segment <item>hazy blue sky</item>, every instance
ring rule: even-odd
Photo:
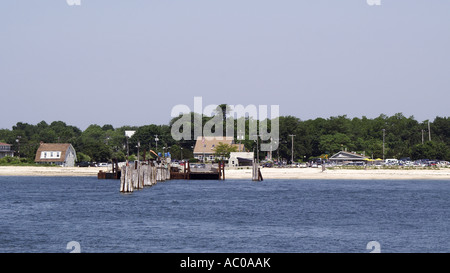
[[[389,115],[401,112],[420,121],[450,114],[450,0],[381,0],[381,6],[369,6],[365,0],[137,0],[81,0],[81,6],[69,6],[65,0],[2,0],[0,7],[0,128],[10,128],[18,122],[37,123],[43,120],[50,122],[60,120],[84,130],[89,124],[136,125],[169,123],[172,106],[184,103],[193,109],[194,96],[202,96],[204,104],[280,105],[280,115],[293,115],[302,119],[343,115],[374,118],[383,113]]]

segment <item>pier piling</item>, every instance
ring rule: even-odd
[[[263,179],[260,169],[259,164],[257,162],[253,162],[252,171],[252,181],[262,181]]]
[[[225,164],[221,161],[218,166],[218,168],[211,168],[211,170],[201,171],[191,171],[189,162],[188,161],[181,172],[177,167],[172,167],[170,163],[152,161],[142,162],[136,162],[133,164],[128,164],[122,167],[120,173],[121,173],[120,180],[120,192],[126,193],[130,193],[136,190],[142,189],[147,186],[152,186],[159,182],[163,182],[172,179],[198,179],[202,180],[206,179],[213,180],[225,180]]]

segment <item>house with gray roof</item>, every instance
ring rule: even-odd
[[[356,163],[359,162],[366,162],[369,158],[363,155],[352,152],[342,151],[340,151],[329,158],[330,161],[335,163],[338,164]]]

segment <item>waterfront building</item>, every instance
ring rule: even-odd
[[[231,152],[230,155],[228,162],[228,166],[236,167],[239,166],[252,166],[254,159],[254,152]]]
[[[339,165],[351,163],[362,163],[366,162],[369,158],[363,155],[352,152],[342,151],[340,151],[329,158],[330,161]]]
[[[201,161],[213,161],[215,158],[215,148],[221,143],[231,145],[236,147],[239,152],[244,150],[244,144],[235,144],[233,137],[203,137],[199,136],[196,141],[193,154],[195,158]]]
[[[57,165],[65,167],[74,167],[76,159],[76,152],[72,145],[68,143],[44,143],[42,141],[36,153],[35,160],[36,163],[45,163]]]
[[[12,157],[14,156],[14,152],[15,151],[11,150],[12,145],[10,144],[0,142],[0,158],[2,158],[8,156]]]

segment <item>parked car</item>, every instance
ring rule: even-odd
[[[445,167],[450,165],[448,161],[441,161],[437,164],[440,165],[438,166]]]
[[[350,162],[348,163],[347,163],[343,166],[363,166],[366,164],[363,162]]]
[[[399,163],[398,159],[386,159],[385,162],[387,165],[398,165]]]
[[[95,165],[95,163],[84,161],[80,162],[78,162],[77,165],[79,167],[94,167]]]

